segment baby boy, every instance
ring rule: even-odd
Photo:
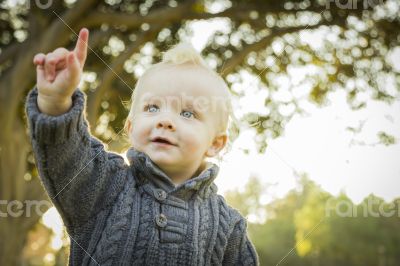
[[[227,143],[227,128],[230,111],[229,91],[223,79],[208,67],[198,53],[190,46],[181,44],[166,52],[161,62],[152,66],[138,80],[132,98],[132,104],[125,126],[131,145],[127,153],[129,165],[120,155],[106,151],[103,143],[91,135],[84,111],[86,102],[84,93],[77,89],[82,73],[87,53],[88,30],[82,29],[75,48],[72,52],[60,47],[50,54],[37,54],[34,59],[37,71],[37,86],[28,95],[26,109],[34,154],[42,182],[50,198],[62,217],[71,241],[69,265],[258,265],[258,257],[254,247],[247,235],[247,223],[240,213],[228,205],[222,196],[217,194],[217,188],[213,181],[217,176],[219,167],[206,159],[218,156]]]

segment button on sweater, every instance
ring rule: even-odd
[[[130,148],[127,153],[128,163],[120,155],[106,151],[102,142],[91,135],[85,115],[85,95],[77,89],[72,97],[73,105],[67,113],[55,117],[40,113],[37,104],[37,89],[33,89],[27,97],[26,108],[30,136],[36,163],[42,183],[50,199],[60,214],[71,240],[69,265],[258,265],[258,257],[254,247],[247,235],[247,223],[238,211],[229,206],[221,195],[217,194],[217,187],[214,182],[219,170],[218,166],[211,163],[198,175],[177,186],[172,181],[145,153]]]

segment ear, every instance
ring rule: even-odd
[[[213,157],[217,155],[225,146],[227,141],[227,134],[225,133],[219,133],[213,140],[213,141],[210,147],[207,149],[206,154],[207,157]]]
[[[125,131],[126,129],[126,134],[130,135],[129,134],[131,133],[132,127],[132,123],[129,118],[126,120]]]
[[[129,118],[125,123],[125,134],[127,135],[130,142],[132,145],[131,133],[133,129],[133,125],[131,120]]]

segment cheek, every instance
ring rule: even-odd
[[[185,139],[185,143],[187,150],[192,152],[194,153],[203,152],[203,149],[207,149],[208,148],[209,140],[208,130],[207,130],[203,128],[197,128],[199,129],[189,132],[186,133],[184,137]]]
[[[144,144],[149,137],[150,133],[150,127],[145,124],[147,124],[146,121],[143,121],[139,119],[132,125],[134,125],[129,135],[129,140],[130,138],[131,143],[137,145]]]

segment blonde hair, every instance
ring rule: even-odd
[[[199,53],[195,50],[191,44],[185,43],[179,43],[179,44],[164,53],[163,56],[161,63],[167,63],[176,65],[183,64],[188,62],[205,67],[208,69],[210,69],[204,60]]]
[[[129,113],[125,122],[124,128],[126,133],[127,130],[128,121],[132,121],[134,117],[134,109],[136,96],[140,83],[143,78],[154,70],[168,66],[174,66],[186,64],[190,64],[201,67],[208,71],[212,75],[221,81],[225,88],[225,92],[228,98],[227,104],[227,108],[226,117],[223,118],[221,122],[221,131],[228,133],[228,129],[231,122],[237,121],[233,114],[230,97],[230,93],[228,87],[222,77],[219,75],[211,68],[208,65],[202,57],[194,48],[191,44],[187,43],[180,43],[163,53],[161,62],[153,65],[139,78],[136,84],[134,92],[132,94]]]

